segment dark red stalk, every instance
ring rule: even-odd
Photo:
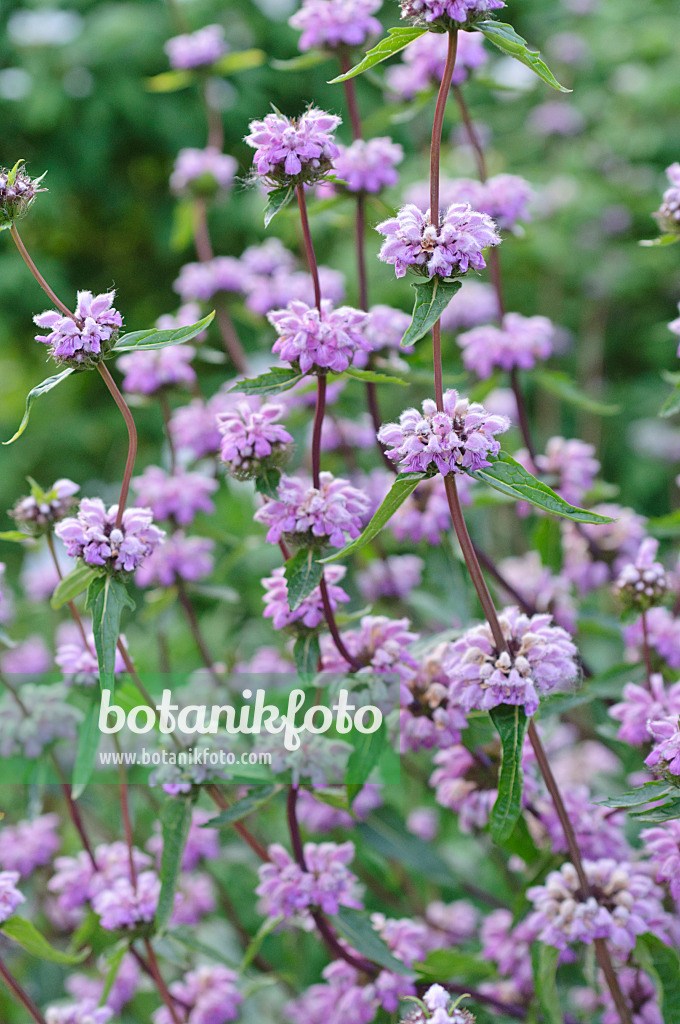
[[[320,313],[321,309],[321,292],[317,261],[310,230],[304,186],[301,184],[296,185],[296,191],[301,221],[305,250],[309,270],[312,277],[315,297],[315,304]]]
[[[128,446],[128,452],[121,489],[115,526],[120,528],[128,497],[130,482],[134,468],[137,451],[138,442],[136,426],[132,413],[104,362],[98,362],[97,368],[123,417],[127,428],[129,441]]]
[[[7,987],[15,998],[24,1008],[27,1012],[37,1024],[46,1024],[44,1016],[36,1005],[14,977],[6,966],[3,960],[0,957],[0,974]]]
[[[62,313],[75,321],[75,316],[61,300],[56,295],[37,268],[34,262],[30,256],[21,238],[14,222],[10,229],[10,233],[21,255],[33,276],[42,289]]]
[[[216,671],[214,659],[202,633],[196,613],[190,598],[185,589],[184,583],[181,579],[177,584],[178,597],[197,648],[205,666],[214,681],[218,686],[224,683],[224,678]]]

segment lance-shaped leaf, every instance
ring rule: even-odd
[[[408,382],[404,379],[370,370],[361,369],[353,367],[349,367],[343,374],[355,379],[369,383],[389,383],[407,386]]]
[[[638,937],[634,955],[644,970],[648,972],[655,982],[663,1021],[670,1024],[680,1020],[680,961],[677,952],[652,933],[646,933]]]
[[[96,577],[90,584],[88,589],[86,605],[92,616],[93,630],[99,669],[100,686],[102,690],[107,689],[113,693],[115,677],[114,675],[116,648],[120,632],[120,623],[124,608],[134,609],[135,605],[122,581],[110,575]]]
[[[255,481],[255,489],[258,493],[275,500],[279,498],[277,490],[281,476],[281,472],[277,469],[270,467],[266,467],[261,470]]]
[[[372,518],[359,537],[339,552],[325,558],[321,560],[322,564],[338,561],[361,549],[378,535],[397,510],[423,480],[427,478],[427,473],[418,472],[416,473],[401,473],[396,477],[388,494]]]
[[[264,215],[264,223],[266,229],[273,219],[283,208],[289,204],[295,194],[295,187],[293,184],[272,189],[268,194],[268,200]]]
[[[297,672],[303,681],[312,680],[316,674],[320,656],[320,646],[318,636],[315,632],[308,632],[301,635],[296,639],[293,650],[293,655]]]
[[[73,773],[72,798],[77,801],[85,790],[93,774],[96,756],[101,736],[99,729],[99,720],[100,706],[97,691],[91,688],[87,691],[93,699],[86,713],[84,721],[79,726],[77,747]]]
[[[267,54],[259,49],[249,49],[226,54],[217,61],[213,67],[214,71],[223,76],[227,76],[259,67],[265,63]]]
[[[305,376],[302,372],[293,368],[271,367],[267,373],[262,374],[257,378],[241,380],[231,387],[228,391],[250,395],[265,396],[282,392],[291,388]]]
[[[75,371],[73,368],[67,368],[59,373],[47,378],[35,387],[29,391],[26,400],[25,413],[18,429],[12,437],[7,441],[2,443],[8,445],[12,443],[22,435],[27,426],[30,414],[31,408],[35,399],[52,390]]]
[[[207,828],[220,828],[241,820],[263,806],[279,791],[275,785],[255,786],[252,791],[200,827]]]
[[[666,246],[680,242],[680,234],[672,234],[668,233],[652,239],[640,240],[638,244],[644,247],[651,247]]]
[[[620,406],[601,402],[582,392],[568,375],[559,371],[545,370],[536,370],[533,376],[540,387],[559,398],[568,404],[596,415],[605,416],[616,415],[620,410]]]
[[[478,479],[517,501],[525,501],[544,511],[576,522],[599,525],[614,522],[612,518],[599,515],[593,512],[570,505],[545,484],[537,479],[508,454],[502,451],[498,455],[489,459],[491,464],[487,467],[469,473],[473,478]]]
[[[511,25],[491,20],[477,23],[476,28],[483,33],[486,38],[505,53],[521,62],[528,67],[544,81],[552,87],[561,92],[571,92],[571,90],[561,85],[544,62],[540,59],[539,51],[530,49],[525,39],[516,33]]]
[[[564,1019],[560,1006],[556,980],[556,975],[560,952],[557,948],[540,943],[534,943],[531,948],[531,955],[535,990],[546,1024],[563,1024]]]
[[[132,332],[121,336],[111,351],[114,356],[126,352],[142,350],[146,351],[158,349],[187,342],[205,330],[213,320],[215,314],[212,312],[203,319],[193,324],[170,330],[149,329],[144,331]]]
[[[54,949],[44,937],[29,920],[15,916],[4,922],[0,929],[1,933],[15,942],[32,955],[40,959],[60,964],[69,965],[80,963],[90,954],[88,948],[77,953],[71,954]]]
[[[161,888],[154,920],[157,934],[162,934],[170,919],[174,907],[175,895],[192,818],[193,800],[191,796],[184,797],[170,797],[163,806],[161,813],[161,826],[163,843],[160,872]]]
[[[331,80],[329,84],[334,84],[346,81],[368,70],[403,49],[426,32],[425,28],[409,26],[398,26],[389,30],[389,34],[368,51],[360,63],[345,73]]]
[[[416,292],[416,297],[411,322],[400,343],[402,347],[410,347],[427,334],[440,318],[443,312],[451,300],[461,287],[461,282],[457,280],[451,281],[435,276],[429,280],[412,284]]]
[[[29,535],[16,530],[12,530],[8,531],[4,531],[0,532],[0,541],[4,541],[18,543],[33,540],[34,538]]]
[[[310,547],[301,549],[285,563],[285,577],[287,584],[288,605],[291,611],[295,611],[300,605],[319,584],[324,570],[316,557],[319,551],[315,548]]]
[[[528,719],[522,706],[500,705],[490,711],[491,718],[500,736],[502,748],[502,759],[498,779],[498,795],[492,810],[490,821],[490,830],[493,840],[500,845],[509,838],[514,829],[521,812],[524,776],[521,762],[525,735],[528,725]]]
[[[99,570],[85,563],[81,563],[60,580],[52,595],[50,602],[52,608],[57,610],[66,604],[72,601],[87,589],[96,576],[101,575]]]
[[[384,941],[372,926],[369,913],[346,907],[342,907],[331,919],[337,930],[349,943],[351,947],[355,949],[364,957],[376,964],[400,975],[413,973],[404,963],[395,958]]]

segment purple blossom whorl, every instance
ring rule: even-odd
[[[329,300],[322,300],[321,311],[303,301],[294,300],[284,309],[272,311],[268,315],[268,319],[275,328],[279,336],[272,349],[283,361],[299,367],[303,373],[319,370],[341,373],[349,367],[356,351],[368,352],[372,348],[364,333],[369,317],[366,312],[347,306],[335,308]]]
[[[372,15],[381,8],[382,0],[303,0],[302,7],[288,20],[291,26],[302,31],[298,45],[301,52],[316,48],[335,49],[339,46],[362,46],[368,38],[381,32],[381,23]]]
[[[245,479],[256,476],[269,466],[279,466],[285,461],[293,438],[283,425],[276,422],[284,413],[284,407],[273,403],[258,403],[253,399],[240,402],[232,409],[217,416],[217,426],[222,439],[220,453],[229,473],[237,479]]]
[[[289,184],[311,183],[320,180],[329,171],[339,151],[332,134],[341,122],[341,118],[311,106],[299,119],[291,119],[277,112],[266,115],[263,120],[250,122],[250,132],[245,138],[246,144],[255,149],[254,162],[256,173],[273,187]]]
[[[298,544],[314,544],[329,543],[336,547],[344,547],[346,533],[352,540],[361,534],[364,518],[369,508],[369,499],[345,479],[335,477],[329,472],[321,472],[318,490],[308,481],[295,477],[282,476],[277,490],[278,498],[269,501],[255,513],[255,520],[268,526],[267,541],[276,543],[287,534]]]
[[[56,535],[65,543],[70,557],[81,558],[89,565],[105,567],[108,572],[134,571],[158,546],[166,534],[153,524],[151,509],[128,507],[123,513],[120,527],[116,526],[118,506],[114,505],[107,510],[100,498],[84,498],[80,503],[76,517],[65,518],[55,529]]]
[[[476,21],[486,18],[490,11],[501,9],[506,6],[503,0],[400,0],[401,18],[413,19],[416,23],[437,28],[471,28]]]
[[[433,224],[429,210],[424,212],[414,204],[407,204],[400,209],[396,216],[379,224],[375,229],[386,237],[379,254],[381,261],[394,265],[397,278],[404,277],[408,270],[425,277],[458,277],[467,273],[470,268],[480,270],[486,266],[483,249],[500,244],[501,240],[494,223],[488,215],[474,210],[468,203],[455,203],[445,211],[438,226]]]
[[[111,306],[116,294],[112,291],[95,296],[89,291],[79,291],[74,317],[66,316],[55,310],[49,310],[33,317],[34,321],[39,327],[48,330],[48,335],[35,335],[35,340],[49,346],[51,355],[57,363],[78,367],[96,365],[115,343],[122,324],[121,314]]]

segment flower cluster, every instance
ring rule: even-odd
[[[446,34],[428,32],[416,39],[403,52],[402,62],[386,69],[385,80],[391,93],[403,100],[409,101],[419,94],[439,85],[443,76],[446,60],[448,45]],[[452,82],[453,85],[461,85],[475,68],[482,66],[488,60],[483,41],[483,36],[479,33],[463,33],[458,36],[456,59]]]
[[[289,20],[289,24],[302,32],[298,45],[301,52],[316,48],[336,49],[340,46],[361,46],[370,37],[381,32],[381,24],[373,15],[381,8],[382,0],[303,0],[302,6]]]
[[[284,407],[271,403],[263,403],[257,409],[251,401],[243,400],[229,411],[218,415],[217,424],[221,439],[220,456],[230,474],[239,479],[246,479],[259,474],[267,467],[280,466],[285,460],[293,438],[283,425],[276,422],[284,412]]]
[[[19,872],[15,871],[2,871],[0,874],[0,924],[4,922],[13,915],[16,910],[21,903],[25,902],[25,898],[21,892],[16,888],[16,884],[19,880]]]
[[[271,576],[264,578],[262,582],[266,592],[263,598],[265,604],[264,617],[271,618],[274,629],[280,629],[292,626],[314,631],[324,620],[324,608],[319,586],[315,587],[293,611],[289,606],[288,589],[284,567],[277,567],[272,572]],[[332,565],[325,568],[324,574],[330,606],[334,613],[340,604],[350,602],[350,597],[339,584],[347,573],[344,566]]]
[[[327,174],[338,154],[338,148],[332,135],[341,122],[340,118],[311,106],[299,119],[291,119],[279,113],[268,114],[263,120],[250,122],[250,133],[245,139],[246,143],[255,149],[254,162],[257,174],[273,187],[289,184],[308,184],[318,181]]]
[[[442,27],[472,28],[476,21],[486,18],[490,11],[497,10],[505,6],[504,0],[400,0],[401,14],[402,18],[412,19],[417,23],[432,26],[436,29]]]
[[[74,497],[80,487],[70,479],[62,478],[55,482],[49,490],[43,491],[39,488],[33,486],[31,495],[21,498],[10,511],[11,515],[24,532],[31,535],[38,535],[50,532],[55,524],[61,521],[72,509],[75,503]]]
[[[108,1005],[97,1006],[97,1000],[87,998],[74,1004],[47,1007],[45,1014],[46,1024],[108,1024],[112,1017],[114,1012]]]
[[[232,186],[238,165],[236,160],[231,156],[223,153],[214,146],[209,146],[204,149],[189,148],[181,150],[176,159],[170,181],[170,188],[175,195],[180,196],[188,194],[200,198],[213,198],[219,193],[228,193]]]
[[[403,1024],[455,1024],[474,1024],[475,1018],[472,1013],[458,1005],[460,999],[454,999],[443,986],[436,984],[429,987],[423,996],[422,1001],[426,1009],[419,1007],[409,1012],[406,1016],[401,1018]]]
[[[663,718],[647,722],[648,728],[653,744],[652,750],[645,760],[645,764],[653,770],[654,774],[666,778],[675,783],[677,778],[680,774],[680,727],[677,714]]]
[[[489,459],[497,454],[501,445],[494,436],[509,429],[509,419],[490,415],[480,403],[470,403],[468,399],[460,397],[453,388],[444,393],[442,410],[438,411],[434,400],[428,399],[422,403],[422,413],[413,408],[405,410],[397,423],[383,424],[378,433],[379,441],[388,448],[387,456],[402,466],[405,471],[427,471],[433,469],[443,474],[477,470],[490,464]]]
[[[616,580],[615,587],[618,594],[628,606],[646,610],[659,602],[666,593],[667,584],[665,568],[661,563],[655,560],[659,545],[658,541],[652,538],[646,538],[641,545],[635,562],[624,566]]]
[[[49,346],[51,356],[57,363],[79,367],[93,365],[100,361],[115,343],[122,324],[121,315],[112,305],[115,295],[113,291],[95,296],[89,291],[79,291],[75,314],[71,317],[52,309],[34,317],[34,321],[39,327],[48,331],[48,335],[37,335],[35,340]]]
[[[364,517],[368,509],[368,498],[345,479],[335,477],[329,472],[321,472],[319,489],[299,477],[282,477],[277,489],[277,498],[268,502],[255,513],[255,520],[268,526],[267,540],[274,544],[288,534],[295,542],[301,544],[315,545],[327,542],[336,547],[343,547],[345,543],[345,533],[354,540],[361,532]]]
[[[163,389],[175,387],[192,387],[196,380],[195,370],[190,365],[196,351],[191,345],[175,345],[156,350],[134,352],[121,356],[117,361],[117,366],[125,374],[122,385],[125,392],[149,396],[154,395]]]
[[[228,256],[218,256],[203,262],[191,262],[182,267],[179,276],[174,283],[173,288],[184,302],[209,302],[217,293],[240,293],[243,286],[243,273],[239,260]]]
[[[429,210],[425,212],[413,204],[407,204],[398,211],[397,216],[380,223],[376,229],[386,237],[379,254],[381,261],[394,265],[397,278],[404,277],[408,269],[422,276],[431,278],[436,275],[446,278],[465,275],[470,268],[478,270],[487,266],[482,251],[489,246],[498,245],[501,240],[491,219],[485,214],[475,211],[467,204],[454,204],[446,210],[440,223],[433,224]]]
[[[554,328],[550,320],[542,316],[525,317],[517,313],[509,313],[504,316],[500,327],[492,325],[480,326],[458,336],[457,341],[463,351],[463,361],[466,368],[474,372],[482,379],[490,377],[495,369],[532,369],[537,360],[546,360],[552,352]]]
[[[224,39],[224,29],[219,25],[213,24],[203,27],[195,32],[174,37],[167,41],[164,48],[173,69],[178,70],[186,70],[194,68],[211,66],[227,52],[228,47]]]
[[[0,225],[7,226],[24,215],[32,204],[37,194],[46,190],[39,187],[44,175],[37,179],[31,179],[22,168],[21,161],[12,169],[0,168]]]
[[[189,526],[200,511],[208,515],[216,511],[211,497],[218,488],[218,481],[202,473],[183,470],[177,470],[173,473],[167,473],[159,466],[149,466],[142,475],[132,479],[132,485],[136,493],[139,506],[149,508],[155,520],[164,520],[171,519],[179,526]]]
[[[384,188],[394,186],[398,180],[397,166],[404,158],[403,146],[393,142],[389,137],[376,137],[369,140],[357,140],[349,146],[340,148],[334,166],[336,176],[348,192],[357,192],[378,193]]]
[[[677,718],[680,714],[680,682],[675,683],[666,689],[663,678],[660,674],[652,673],[647,687],[628,682],[623,689],[622,700],[609,708],[609,716],[621,723],[617,736],[623,742],[637,746],[647,743],[650,738],[648,722],[673,716]]]
[[[362,905],[358,895],[358,879],[347,867],[354,857],[354,843],[346,842],[341,845],[328,842],[319,844],[306,843],[304,847],[304,868],[297,864],[282,846],[275,844],[269,847],[270,861],[259,868],[260,883],[255,891],[262,899],[264,912],[271,917],[282,915],[286,917],[296,916],[310,907],[317,907],[327,914],[336,914],[341,906],[351,907],[360,909]]]
[[[176,1018],[181,1024],[227,1024],[237,1018],[240,1005],[244,999],[237,987],[237,976],[235,972],[221,965],[203,966],[187,973],[181,981],[175,981],[168,986],[174,1001],[174,1011],[172,1015],[167,1007],[162,1007],[151,1016],[152,1024],[172,1024]]]
[[[164,532],[154,525],[151,509],[130,507],[124,510],[120,524],[117,524],[118,506],[114,505],[107,510],[102,500],[85,498],[81,502],[76,516],[65,519],[56,526],[55,533],[65,543],[70,557],[81,558],[89,565],[105,567],[109,571],[133,572],[163,541]]]
[[[0,700],[0,757],[7,758],[19,754],[32,759],[38,758],[49,745],[58,740],[75,741],[77,733],[77,726],[82,719],[82,712],[67,702],[68,687],[63,684],[40,685],[26,683],[17,690],[20,706],[15,698],[5,693]]]
[[[186,536],[182,530],[176,530],[145,559],[136,572],[135,581],[139,587],[158,586],[169,587],[180,581],[195,582],[205,578],[212,573],[214,565],[213,551],[216,543],[210,538],[195,536]]]
[[[661,229],[673,234],[680,233],[680,163],[676,162],[668,167],[666,171],[670,186],[664,193],[661,207],[654,215]]]
[[[371,351],[363,330],[369,315],[346,305],[335,309],[329,300],[322,300],[321,311],[301,301],[293,301],[284,309],[273,311],[268,314],[269,321],[275,328],[279,336],[273,347],[283,361],[298,367],[304,373],[330,370],[339,374],[349,367],[357,351]]]
[[[60,823],[59,815],[52,813],[46,813],[29,820],[20,821],[15,825],[4,825],[0,833],[0,867],[6,872],[17,872],[19,877],[28,878],[36,868],[47,865],[61,845],[61,841],[56,831]]]

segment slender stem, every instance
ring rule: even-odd
[[[38,270],[34,262],[30,256],[20,236],[15,223],[11,224],[10,233],[18,249],[30,271],[33,276],[42,289],[62,313],[75,321],[75,316],[68,308],[58,297]]]
[[[312,439],[312,468],[313,486],[318,489],[320,486],[320,467],[321,445],[321,437],[326,405],[327,379],[325,375],[319,374],[317,377],[317,394],[315,414]]]
[[[235,830],[251,849],[255,852],[259,859],[266,863],[271,859],[267,850],[249,831],[242,821],[231,822]],[[226,810],[231,806],[216,784],[212,783],[206,787],[207,793],[220,810]]]
[[[515,587],[510,584],[497,567],[491,558],[473,542],[474,551],[480,564],[513,599],[518,605],[524,613],[530,616],[536,614],[537,610],[535,606],[520,594]]]
[[[178,589],[178,597],[184,612],[194,640],[206,668],[217,685],[221,685],[224,681],[221,675],[215,668],[215,661],[204,637],[193,605],[185,589],[184,582],[180,580],[177,585]]]
[[[207,221],[207,216],[206,201],[197,198],[194,202],[194,244],[198,258],[200,262],[210,262],[214,257],[214,253],[210,237]]]
[[[207,146],[216,148],[222,150],[224,143],[224,127],[221,112],[210,102],[209,89],[210,83],[207,79],[203,86],[203,97],[208,127],[208,131]]]
[[[0,957],[0,974],[7,987],[15,998],[24,1008],[37,1024],[46,1024],[45,1018],[39,1009],[30,997],[21,986],[11,973]]]
[[[347,79],[343,83],[345,95],[352,131],[353,139],[358,141],[362,136],[362,132],[361,121],[357,99],[354,79]],[[349,48],[343,44],[338,51],[339,61],[343,74],[347,73],[350,69],[352,65]]]
[[[92,847],[87,836],[79,809],[72,796],[71,791],[71,786],[64,780],[59,782],[69,811],[69,815],[82,843],[84,849],[94,869],[98,870],[96,861]],[[61,775],[61,768],[53,752],[52,757],[53,763],[58,774]]]
[[[137,883],[137,875],[134,857],[134,838],[129,806],[129,790],[125,767],[121,759],[119,770],[119,789],[121,814],[128,853],[129,866],[130,870],[130,878],[133,888],[136,889]],[[120,748],[116,741],[117,750],[120,755]]]
[[[651,656],[651,651],[649,641],[647,615],[645,610],[642,610],[641,619],[643,642],[643,651],[646,676],[647,688],[651,690],[651,677],[653,672]]]
[[[85,647],[92,652],[93,656],[95,654],[89,643],[82,619],[73,601],[68,601],[67,606],[81,635]],[[64,578],[57,556],[52,533],[47,533],[46,538],[47,544],[57,573],[60,580]]]
[[[324,575],[322,575],[319,586],[325,618],[330,632],[336,648],[345,661],[348,663],[352,671],[355,672],[362,668],[363,664],[349,651],[343,641],[335,619],[331,604],[326,581]]]
[[[462,91],[459,86],[454,85],[452,90],[457,103],[462,120],[466,129],[469,141],[474,153],[479,178],[484,183],[487,179],[488,175],[485,156],[481,142],[472,122]]]
[[[121,489],[115,527],[120,528],[124,511],[126,506],[130,484],[137,452],[138,443],[136,426],[132,413],[104,362],[98,362],[97,368],[125,421],[129,439],[128,452]]]
[[[433,327],[433,356],[434,378],[435,400],[438,411],[443,411],[443,371],[441,341],[441,322],[439,319]]]
[[[457,51],[457,30],[451,30],[448,35],[448,48],[446,62],[436,104],[433,127],[430,160],[430,218],[432,223],[438,225],[440,212],[439,205],[440,161],[442,131],[446,104],[451,86]]]
[[[215,298],[216,321],[221,335],[225,351],[239,373],[246,373],[248,368],[246,355],[234,326],[225,301],[224,296],[218,294]],[[194,244],[199,261],[203,263],[209,262],[215,257],[208,226],[206,204],[204,200],[194,200]]]
[[[299,183],[296,187],[297,197],[301,220],[305,249],[308,265],[313,281],[315,300],[315,304],[320,313],[321,309],[321,293],[318,267],[309,223],[304,186]]]
[[[163,1001],[169,1012],[174,1024],[182,1024],[176,1008],[175,1002],[161,974],[157,959],[150,940],[147,937],[144,941],[150,971],[156,985]]]
[[[167,440],[170,459],[170,468],[171,474],[175,474],[177,466],[176,452],[171,429],[170,430],[171,412],[170,405],[166,391],[162,388],[158,394],[159,402],[164,425],[166,440]]]

